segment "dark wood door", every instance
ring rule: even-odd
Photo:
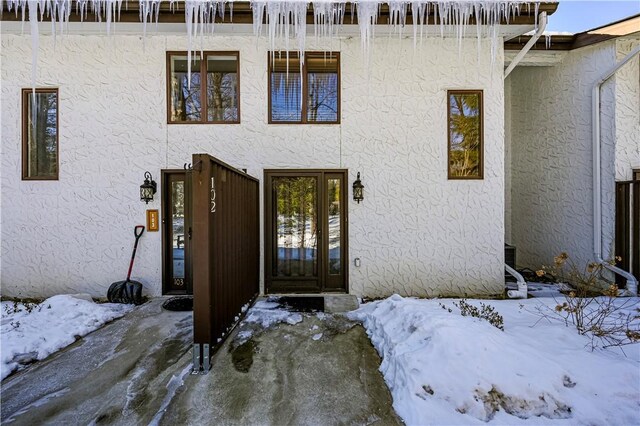
[[[162,170],[162,213],[163,275],[163,294],[191,294],[190,267],[190,232],[191,227],[189,211],[190,183],[187,170]]]
[[[265,287],[267,293],[347,292],[347,249],[346,172],[342,170],[265,170]]]

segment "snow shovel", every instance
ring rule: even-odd
[[[138,305],[142,304],[142,299],[141,294],[143,286],[140,282],[134,281],[130,279],[136,253],[138,242],[140,238],[145,230],[145,226],[139,225],[134,227],[135,242],[132,254],[129,268],[126,280],[112,283],[108,290],[107,296],[110,303],[121,303]]]

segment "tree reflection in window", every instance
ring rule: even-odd
[[[203,122],[212,123],[239,123],[238,53],[211,53],[205,52],[202,62],[199,54],[192,55],[190,82],[188,71],[188,58],[186,54],[170,54],[169,96],[169,123]],[[203,91],[203,85],[206,81],[206,87]]]
[[[448,91],[448,117],[449,139],[448,154],[448,174],[450,179],[483,179],[483,106],[482,91]]]

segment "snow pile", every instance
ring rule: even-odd
[[[255,303],[255,304],[249,311],[244,321],[248,323],[256,323],[265,328],[266,328],[279,323],[286,323],[292,325],[302,322],[303,319],[301,313],[294,313],[281,308],[279,302],[260,300]]]
[[[7,302],[1,302],[2,316],[0,329],[1,349],[0,375],[2,380],[22,365],[42,359],[74,342],[78,338],[83,336],[95,330],[107,322],[120,317],[134,308],[132,305],[115,304],[95,304],[88,295],[58,295],[50,298],[38,305]]]
[[[373,344],[383,359],[380,369],[393,395],[395,410],[407,424],[471,424],[489,421],[501,424],[535,423],[600,424],[638,424],[640,408],[640,344],[625,347],[627,358],[619,351],[605,350],[591,352],[586,347],[588,339],[560,322],[543,321],[532,327],[541,318],[535,314],[537,306],[543,303],[550,307],[556,306],[554,299],[532,299],[521,301],[493,301],[489,302],[504,318],[504,332],[479,319],[461,316],[450,300],[411,300],[395,295],[387,299],[367,304],[349,314],[352,318],[362,321]],[[452,312],[442,308],[439,303],[452,307]]]

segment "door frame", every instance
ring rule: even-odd
[[[265,294],[280,294],[289,293],[293,294],[316,293],[328,293],[349,294],[349,233],[348,198],[349,194],[348,181],[348,169],[331,169],[264,169],[264,212],[263,216],[264,222],[264,288]],[[322,225],[322,233],[319,244],[320,248],[318,253],[319,271],[318,277],[319,289],[304,288],[299,291],[290,288],[284,289],[272,289],[272,265],[274,253],[273,249],[272,214],[273,209],[271,191],[272,177],[316,176],[319,174],[319,183],[318,204],[319,220]],[[341,262],[343,266],[344,282],[344,287],[339,289],[325,289],[328,262],[323,259],[328,256],[328,233],[326,229],[328,224],[328,208],[326,201],[327,192],[325,187],[326,175],[341,175],[344,188],[341,191],[341,211],[343,216],[341,238],[342,255]]]
[[[191,260],[190,239],[189,235],[191,227],[190,208],[190,198],[189,171],[182,169],[161,169],[161,239],[162,261],[162,295],[175,295],[192,294],[191,271]],[[172,269],[169,266],[169,248],[172,243],[169,239],[171,234],[169,231],[171,212],[171,205],[167,202],[171,199],[170,192],[170,178],[177,175],[183,175],[185,184],[184,193],[184,202],[185,216],[184,220],[185,238],[184,242],[185,250],[184,254],[185,282],[184,291],[176,291],[171,289],[170,281],[173,276],[169,276]]]

